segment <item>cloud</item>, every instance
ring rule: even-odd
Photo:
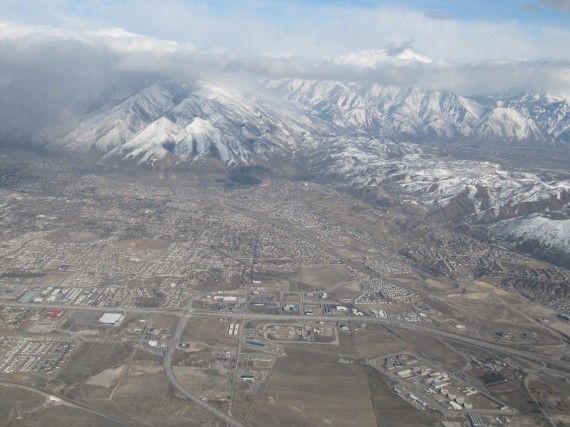
[[[519,5],[519,7],[520,9],[526,12],[537,13],[541,12],[544,10],[542,8],[537,6],[533,4],[525,3],[523,3]]]
[[[339,55],[325,59],[330,60],[333,64],[341,66],[351,66],[361,70],[369,68],[370,69],[378,68],[384,65],[403,66],[412,66],[415,64],[428,64],[433,61],[429,58],[419,54],[414,51],[412,47],[412,40],[398,44],[392,43],[388,45],[383,49],[377,50],[363,50]]]
[[[570,0],[541,0],[541,2],[545,7],[560,10],[566,11],[570,11]]]
[[[437,10],[431,10],[429,11],[424,11],[423,13],[423,17],[430,19],[441,21],[445,21],[454,19],[452,15],[446,12]]]
[[[111,27],[123,28],[132,33],[142,34],[163,40],[173,40],[180,43],[190,42],[201,49],[221,48],[242,54],[252,54],[288,52],[313,59],[367,50],[378,50],[390,43],[413,39],[417,51],[430,58],[443,58],[456,62],[513,57],[536,59],[542,57],[566,59],[570,36],[569,25],[563,25],[560,17],[552,14],[543,14],[539,23],[532,15],[502,4],[492,8],[476,4],[485,2],[447,2],[449,10],[428,7],[443,4],[440,0],[394,2],[359,0],[352,1],[292,0],[287,2],[276,0],[245,0],[237,2],[228,0],[163,0],[159,3],[149,0],[80,0],[36,0],[32,1],[2,0],[2,19],[34,25],[43,24],[83,31]],[[562,8],[569,3],[559,0],[543,0],[553,7]],[[539,4],[539,0],[520,0],[528,5]],[[425,9],[418,9],[420,3]]]
[[[367,49],[316,58],[297,55],[290,52],[279,54],[260,54],[236,52],[225,49],[200,49],[191,43],[181,43],[135,34],[118,28],[84,31],[75,31],[49,27],[24,26],[12,23],[0,23],[0,93],[8,92],[18,97],[39,97],[53,103],[53,99],[58,99],[69,108],[88,108],[88,100],[126,76],[131,80],[154,78],[158,75],[169,78],[214,80],[231,77],[235,81],[251,82],[263,78],[288,78],[323,79],[421,87],[422,88],[454,91],[464,95],[485,94],[512,91],[539,90],[566,96],[570,95],[570,61],[557,59],[487,59],[462,62],[424,55],[416,50],[416,40],[389,44],[381,49]],[[7,106],[0,113],[10,114],[18,121],[17,114]],[[30,106],[32,110],[50,107],[40,103]]]

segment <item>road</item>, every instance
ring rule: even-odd
[[[180,315],[180,309],[173,308],[169,309],[163,308],[153,308],[131,307],[110,307],[77,305],[57,303],[27,303],[11,301],[0,301],[0,306],[36,309],[46,309],[79,310],[105,312],[128,312],[140,314],[161,314]]]
[[[570,363],[559,359],[540,354],[517,349],[476,338],[462,335],[417,323],[382,318],[355,316],[318,316],[296,315],[269,315],[250,313],[220,312],[213,312],[198,310],[191,310],[188,305],[181,315],[180,310],[172,309],[161,309],[118,307],[109,308],[86,306],[51,305],[6,301],[1,301],[0,306],[5,306],[37,309],[42,308],[58,308],[72,310],[118,311],[143,314],[156,314],[179,315],[183,317],[203,317],[226,318],[249,320],[286,321],[316,321],[379,324],[385,326],[411,330],[422,333],[431,334],[453,340],[466,343],[482,348],[529,359],[541,363],[547,364],[552,368],[558,368],[570,372]]]
[[[428,326],[418,323],[381,318],[357,316],[318,316],[296,315],[269,315],[249,313],[200,312],[197,311],[191,314],[195,317],[214,317],[216,318],[227,317],[234,319],[257,320],[276,321],[284,322],[291,321],[312,321],[335,322],[358,323],[377,324],[385,326],[411,330],[422,333],[431,334],[449,339],[474,345],[475,346],[502,353],[522,357],[542,363],[548,363],[551,368],[557,367],[570,372],[570,363],[544,355],[517,349],[476,338],[469,337],[433,327]]]
[[[246,425],[223,411],[213,406],[187,390],[176,377],[173,371],[172,364],[173,356],[178,346],[182,333],[190,315],[191,305],[190,301],[186,306],[181,315],[164,360],[164,366],[165,372],[169,381],[180,393],[203,409],[225,421],[230,425],[238,427],[246,427]]]
[[[180,393],[200,407],[232,426],[247,427],[245,424],[223,411],[213,406],[187,390],[179,381],[174,374],[172,364],[173,355],[179,343],[183,330],[189,319],[203,317],[240,319],[244,322],[251,320],[278,321],[282,322],[293,321],[316,321],[377,324],[388,327],[399,328],[432,335],[456,341],[470,344],[477,347],[501,353],[525,358],[548,366],[552,369],[559,369],[570,373],[570,363],[559,359],[536,353],[509,347],[502,345],[428,326],[422,324],[390,319],[358,316],[317,316],[295,315],[269,315],[250,313],[218,312],[211,312],[191,309],[192,301],[190,301],[182,311],[169,309],[155,309],[122,307],[106,308],[110,311],[118,311],[136,313],[178,315],[180,318],[164,360],[164,367],[168,380]],[[6,306],[38,309],[49,307],[44,304],[10,302],[2,301],[0,306]],[[91,310],[104,311],[106,307],[91,307],[58,305],[56,304],[48,308],[60,308],[70,310]],[[104,416],[103,412],[96,414]]]

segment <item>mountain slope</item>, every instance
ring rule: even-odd
[[[568,142],[570,135],[570,108],[567,101],[526,95],[518,97],[469,99],[452,93],[391,86],[291,79],[265,81],[261,88],[244,90],[203,81],[186,83],[156,79],[144,85],[121,85],[108,89],[86,114],[62,114],[63,119],[35,134],[33,138],[49,147],[76,153],[94,153],[105,161],[134,161],[140,164],[154,164],[164,158],[169,158],[171,162],[213,158],[225,165],[249,165],[269,162],[276,156],[290,158],[294,153],[310,152],[330,138],[360,137],[415,141],[427,146],[436,141],[487,141],[504,144],[518,144]]]
[[[310,148],[315,146],[314,136],[326,131],[326,126],[316,123],[315,119],[298,112],[286,104],[255,95],[230,92],[223,88],[206,82],[196,82],[191,85],[168,82],[152,84],[118,101],[112,106],[105,105],[83,117],[76,118],[73,123],[63,123],[45,130],[37,138],[62,150],[73,152],[94,152],[104,161],[133,161],[139,164],[152,164],[166,158],[176,161],[193,161],[200,159],[216,158],[225,165],[263,163],[274,155],[288,155],[300,148]]]
[[[323,81],[307,81],[295,79],[283,79],[267,82],[267,86],[277,94],[303,110],[328,122],[356,132],[365,133],[369,136],[416,140],[428,138],[439,140],[467,139],[472,138],[503,142],[551,142],[556,141],[569,142],[570,110],[567,100],[555,100],[544,97],[495,98],[471,99],[448,92],[422,90],[415,88]]]
[[[140,79],[122,79],[112,84],[80,108],[72,108],[65,102],[59,112],[55,104],[50,111],[51,126],[30,126],[31,140],[51,150],[94,157],[97,162],[129,163],[163,169],[180,164],[193,166],[201,164],[229,169],[257,165],[292,175],[331,180],[391,205],[422,212],[427,220],[487,224],[553,211],[565,219],[570,200],[570,179],[543,173],[534,173],[500,165],[484,150],[502,146],[500,153],[528,158],[526,149],[549,151],[550,146],[570,142],[570,109],[568,101],[534,94],[468,98],[450,92],[421,90],[417,88],[296,79],[266,80],[243,89],[224,82],[187,81],[148,76]],[[481,147],[476,160],[455,157],[450,147]],[[511,236],[498,231],[497,236]]]

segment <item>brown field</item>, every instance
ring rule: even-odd
[[[71,355],[70,359],[64,366],[59,378],[68,384],[72,384],[84,380],[116,365],[124,362],[132,353],[134,349],[132,345],[128,344],[105,342],[81,342]]]
[[[530,391],[536,399],[542,403],[544,409],[552,416],[566,418],[566,422],[569,421],[570,413],[570,384],[566,381],[560,380],[558,373],[552,372],[541,372],[532,379],[529,383],[529,387]]]
[[[178,396],[170,386],[166,377],[163,373],[149,373],[142,375],[139,368],[134,364],[115,393],[114,402],[117,407],[137,420],[140,427],[149,426],[179,427],[186,426],[215,426],[217,421],[215,418],[192,403]]]
[[[179,366],[175,366],[174,371],[175,375],[185,387],[188,390],[194,393],[205,400],[216,401],[229,401],[231,390],[231,385],[233,378],[233,371],[225,368],[216,369],[212,368],[206,368]]]
[[[317,356],[312,352],[287,346],[286,355],[278,364],[248,421],[253,426],[347,426],[373,426],[377,425],[364,374],[359,364],[340,364],[336,355],[321,354]]]
[[[34,391],[6,385],[0,385],[0,426],[9,426],[26,427],[31,426],[48,427],[57,425],[66,426],[78,425],[89,427],[112,427],[124,425],[88,412],[78,408],[74,408],[66,405],[50,405],[46,396]]]
[[[183,332],[181,340],[192,342],[197,341],[212,346],[218,345],[229,346],[237,346],[238,341],[236,337],[225,336],[230,323],[236,323],[226,319],[219,321],[219,319],[205,318],[195,318],[190,320],[190,321]],[[240,323],[240,328],[242,327]]]
[[[40,411],[25,419],[15,420],[9,427],[26,427],[30,426],[39,427],[66,426],[99,427],[123,427],[125,424],[113,421],[94,414],[89,413],[80,409],[66,406],[51,406]]]
[[[117,246],[127,247],[134,250],[159,250],[166,249],[170,246],[171,242],[161,239],[130,239],[128,240],[124,240],[117,242]]]
[[[316,288],[330,289],[343,283],[350,282],[351,280],[347,266],[343,264],[334,264],[332,265],[303,265],[301,268],[302,281]]]
[[[415,347],[415,352],[429,360],[434,360],[454,367],[461,368],[466,365],[466,359],[452,347],[428,334],[424,334],[411,331],[393,328],[393,331],[402,339],[411,344]]]
[[[364,359],[368,359],[404,351],[412,351],[414,347],[409,343],[403,340],[389,330],[382,326],[378,325],[369,324],[366,328],[358,331],[353,334],[354,341],[359,355]]]
[[[444,419],[439,412],[422,411],[412,406],[394,393],[387,383],[387,378],[375,369],[371,367],[365,367],[366,377],[372,399],[378,426],[383,427],[432,426],[440,425],[439,421]]]
[[[53,232],[46,236],[46,240],[55,243],[83,243],[98,240],[102,237],[100,234],[88,231],[57,230]]]

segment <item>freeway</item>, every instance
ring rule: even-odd
[[[479,339],[458,334],[417,323],[382,318],[355,316],[318,316],[296,315],[269,315],[250,313],[220,312],[212,312],[200,310],[191,310],[188,305],[182,315],[188,317],[207,317],[241,319],[246,320],[289,321],[309,321],[364,323],[379,324],[385,326],[411,330],[450,339],[494,351],[526,358],[540,363],[547,364],[552,368],[558,368],[570,372],[570,363],[541,354],[518,349]],[[9,301],[1,301],[0,306],[6,306],[26,308],[58,308],[72,310],[118,311],[143,314],[157,314],[180,315],[180,309],[156,309],[132,307],[99,307],[55,304],[51,305],[32,303],[24,303]]]
[[[317,316],[295,315],[269,315],[249,313],[202,312],[196,311],[191,315],[194,317],[228,317],[233,319],[256,320],[279,321],[283,322],[290,321],[306,321],[310,320],[314,321],[333,322],[362,323],[379,324],[385,326],[411,330],[422,333],[431,334],[441,337],[473,345],[482,348],[529,359],[541,363],[546,363],[552,368],[560,368],[570,372],[570,362],[567,362],[541,354],[518,349],[467,336],[461,335],[444,330],[417,323],[404,321],[381,318],[356,316]]]
[[[178,309],[158,309],[123,307],[103,307],[35,304],[9,301],[1,301],[0,306],[6,306],[26,308],[60,308],[70,310],[120,311],[125,313],[164,314],[180,316],[176,329],[164,360],[164,369],[169,381],[180,393],[200,407],[224,421],[229,425],[239,427],[247,427],[245,424],[223,411],[213,406],[187,390],[176,377],[173,371],[172,362],[173,356],[178,345],[183,331],[189,319],[203,317],[239,319],[243,321],[257,320],[286,322],[291,321],[313,321],[359,323],[367,323],[415,331],[473,345],[477,347],[501,353],[520,357],[546,365],[553,369],[559,369],[570,373],[570,363],[541,354],[518,349],[479,339],[462,335],[422,324],[397,320],[381,318],[356,316],[318,316],[296,315],[270,315],[250,313],[220,312],[212,312],[200,310],[192,310],[192,299],[182,311]],[[85,406],[86,411],[92,409]]]
[[[213,406],[187,390],[176,377],[173,371],[172,364],[172,359],[175,351],[178,346],[181,336],[190,314],[192,300],[186,306],[181,315],[164,360],[164,366],[165,372],[169,381],[180,393],[203,409],[211,413],[221,419],[225,421],[230,425],[238,427],[245,427],[247,426],[223,411]]]
[[[172,308],[168,309],[164,308],[123,307],[121,306],[116,307],[106,306],[92,306],[56,303],[28,303],[13,301],[0,301],[0,306],[36,309],[52,309],[73,310],[107,312],[127,312],[141,314],[158,314],[179,315],[181,310],[176,308]]]

